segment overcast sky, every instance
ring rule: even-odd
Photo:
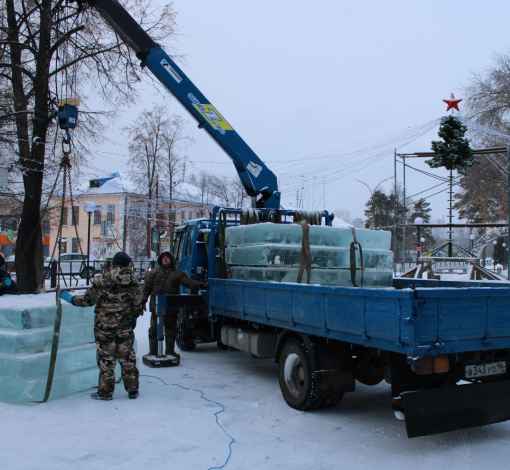
[[[445,100],[454,91],[456,98],[462,98],[461,86],[467,84],[472,71],[480,72],[491,63],[492,54],[508,49],[508,2],[500,1],[348,1],[259,0],[255,2],[223,0],[174,0],[179,36],[175,46],[188,58],[182,69],[232,126],[279,178],[283,204],[295,206],[297,195],[303,199],[305,209],[324,208],[323,193],[329,211],[348,210],[352,217],[363,216],[364,206],[370,195],[368,189],[354,179],[362,180],[372,189],[381,181],[393,175],[393,156],[386,146],[378,162],[367,166],[359,162],[360,154],[354,154],[347,164],[360,171],[341,176],[345,162],[337,169],[332,159],[318,157],[340,154],[345,156],[347,146],[364,142],[359,148],[368,147],[368,140],[436,119],[446,114]],[[204,131],[200,131],[177,101],[169,99],[169,111],[180,114],[189,121],[187,133],[195,137],[197,143],[186,152],[193,164],[186,172],[203,170],[219,175],[236,176],[235,170],[229,159]],[[106,135],[113,141],[97,150],[127,155],[127,137],[118,132],[119,124]],[[414,194],[436,185],[437,181],[411,171],[407,175],[407,194]],[[161,99],[148,85],[142,91],[143,103],[126,111],[123,118],[126,123],[142,110]],[[430,141],[438,138],[437,127],[399,152],[430,151]],[[434,219],[447,214],[447,193],[430,197]],[[119,163],[98,155],[92,165],[105,171],[124,169]],[[430,170],[423,162],[412,162],[418,167]],[[387,190],[393,184],[391,180],[382,185]],[[300,181],[309,187],[299,191]],[[117,154],[116,161],[128,158]],[[399,167],[398,181],[403,178]]]

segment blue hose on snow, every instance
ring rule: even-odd
[[[221,407],[221,410],[215,413],[216,424],[220,427],[225,435],[230,439],[229,445],[229,453],[227,458],[225,462],[222,466],[216,467],[211,467],[206,470],[220,470],[226,466],[231,456],[232,452],[231,444],[236,441],[230,436],[228,434],[218,420],[218,415],[224,411],[225,407],[221,404],[204,397],[204,392],[200,390],[185,387],[179,384],[168,384],[162,379],[158,377],[150,375],[140,375],[140,377],[147,377],[156,379],[160,381],[165,385],[169,385],[182,388],[181,389],[197,392],[201,394],[200,398],[204,399],[206,401]]]

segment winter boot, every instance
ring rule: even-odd
[[[146,355],[153,356],[157,356],[158,354],[158,342],[157,338],[153,338],[149,337],[149,353]]]
[[[138,397],[139,393],[137,390],[135,391],[129,391],[128,393],[129,399],[136,399]]]
[[[165,336],[165,355],[170,355],[180,359],[180,355],[175,352],[175,344],[176,338],[173,336]]]
[[[90,396],[92,399],[99,400],[110,401],[114,397],[110,396],[106,396],[102,395],[98,392],[93,392],[95,393],[91,393]]]

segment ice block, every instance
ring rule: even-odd
[[[55,294],[41,294],[21,296],[2,296],[0,307],[0,400],[17,402],[42,400],[46,388],[56,312]],[[56,398],[97,386],[99,371],[96,360],[96,348],[93,329],[94,307],[81,308],[62,302],[62,324],[59,334],[59,345],[50,399]],[[117,382],[121,376],[120,366],[117,362],[115,373]],[[135,352],[138,345],[135,340]]]
[[[241,246],[265,244],[271,243],[282,244],[296,244],[300,245],[302,241],[302,226],[295,224],[284,224],[262,223],[261,224],[247,225],[228,227],[225,231],[225,242],[226,246]],[[350,228],[342,228],[323,226],[310,226],[310,245],[319,246],[344,247],[348,247],[354,239]],[[371,248],[374,249],[389,249],[391,244],[391,233],[387,231],[379,231],[364,229],[355,229],[357,241],[362,245],[363,249]]]
[[[230,266],[230,278],[238,280],[297,283],[298,267],[256,267]],[[310,283],[328,286],[339,286],[352,287],[350,269],[324,269],[316,268],[311,270],[311,276]],[[380,287],[382,288],[391,287],[393,282],[393,275],[392,271],[386,271],[368,270],[364,272],[364,287]],[[356,284],[360,287],[361,279],[361,272],[358,270],[356,274]],[[305,269],[302,282],[307,283],[307,274]]]
[[[301,247],[297,245],[273,244],[256,245],[235,247],[227,247],[225,251],[225,259],[228,264],[240,266],[299,266],[300,261]],[[312,267],[325,268],[350,268],[350,247],[327,247],[311,246]],[[365,269],[392,270],[393,266],[393,254],[390,250],[363,249],[363,264]],[[359,250],[356,250],[356,265],[360,267],[360,257]]]
[[[5,353],[12,354],[41,352],[50,350],[52,345],[54,326],[43,328],[38,328],[30,330],[18,330],[4,329],[0,328],[0,353]],[[61,327],[59,338],[59,347],[64,348],[94,342],[93,324],[91,322],[83,324],[65,327]]]

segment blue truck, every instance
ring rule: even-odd
[[[248,352],[254,358],[274,358],[279,365],[278,374],[283,397],[290,406],[301,411],[334,406],[347,393],[355,390],[356,381],[366,385],[376,385],[384,380],[391,385],[391,403],[396,414],[405,418],[408,437],[416,437],[510,420],[510,378],[507,368],[510,352],[510,284],[483,282],[444,282],[432,280],[395,279],[393,288],[340,287],[232,280],[228,278],[228,267],[225,262],[224,233],[230,225],[256,223],[289,223],[298,216],[314,224],[331,225],[333,215],[327,212],[303,214],[281,208],[277,178],[178,66],[149,36],[116,0],[87,0],[88,4],[96,10],[136,54],[143,67],[147,67],[176,98],[197,122],[230,157],[252,202],[252,209],[214,207],[210,217],[186,222],[177,227],[173,250],[179,268],[195,279],[208,282],[208,291],[200,293],[183,290],[183,295],[165,299],[180,308],[177,343],[182,350],[193,350],[198,343],[216,342],[221,349],[234,348]]]

